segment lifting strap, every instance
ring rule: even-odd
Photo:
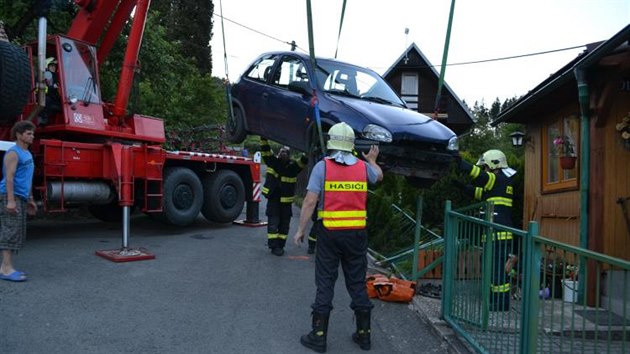
[[[434,108],[434,113],[433,120],[437,119],[437,116],[439,112],[439,105],[441,98],[441,93],[444,81],[444,79],[448,54],[453,17],[454,14],[455,0],[452,0],[451,5],[448,24],[446,37],[442,61],[438,86]]]
[[[225,38],[224,19],[222,9],[222,2],[223,1],[219,0],[221,17],[221,21],[222,37],[224,53],[224,63],[225,73],[226,95],[228,106],[229,120],[228,124],[235,124],[234,119],[234,115],[232,105],[231,88],[231,84],[229,78],[228,66],[226,44]]]
[[[342,29],[343,22],[345,14],[346,2],[348,0],[344,0],[343,2],[341,16],[340,22],[338,35],[336,49],[334,58],[336,59],[337,58],[338,48],[340,37]]]
[[[314,87],[317,87],[317,65],[315,55],[313,32],[312,14],[311,7],[311,0],[306,0],[307,10],[307,23],[308,27],[309,47],[309,52],[311,64],[313,68],[314,77],[312,78]],[[314,108],[314,113],[319,137],[319,141],[323,154],[326,155],[326,147],[324,141],[319,110],[319,104],[318,100],[316,96],[316,91],[314,88],[313,93],[313,98],[311,102]]]

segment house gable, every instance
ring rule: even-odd
[[[433,118],[439,78],[439,74],[413,42],[383,75],[385,79],[390,85],[407,103],[410,108]],[[469,130],[474,124],[472,112],[457,96],[448,85],[444,83],[439,105],[438,120],[443,123],[459,135]],[[415,90],[412,86],[416,84]]]

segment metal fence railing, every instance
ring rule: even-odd
[[[384,240],[394,237],[404,240],[403,246],[390,252],[380,253],[370,247],[369,252],[377,258],[375,265],[390,268],[402,279],[415,281],[433,271],[441,280],[441,272],[435,272],[436,268],[442,264],[443,242],[442,236],[423,226],[421,222],[423,198],[419,197],[417,201],[417,210],[415,218],[409,213],[393,203],[389,204],[387,210],[377,211],[369,211],[376,214],[368,216],[368,226],[370,237],[377,231],[372,228],[377,228],[389,236]],[[382,225],[375,225],[369,220],[393,220],[394,227],[383,229]],[[409,246],[411,239],[413,243]],[[375,197],[372,193],[370,197]]]
[[[630,262],[555,241],[538,235],[538,223],[530,222],[528,232],[492,223],[493,204],[479,204],[462,209],[451,210],[451,203],[447,202],[445,214],[442,315],[455,331],[480,353],[630,353]]]

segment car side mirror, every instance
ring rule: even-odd
[[[288,88],[290,91],[299,93],[305,95],[310,95],[312,94],[312,90],[308,82],[306,81],[291,81],[288,86]]]

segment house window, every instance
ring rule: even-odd
[[[418,87],[418,73],[403,73],[401,79],[401,98],[406,102],[407,106],[411,109],[417,110],[418,106],[418,96],[419,92]]]
[[[548,124],[543,126],[542,149],[542,186],[543,192],[550,192],[569,189],[576,189],[578,186],[578,174],[579,148],[580,144],[579,139],[579,119],[574,115],[559,118]],[[554,144],[554,140],[559,138],[571,144],[576,157],[577,157],[575,165],[572,169],[562,169],[560,161],[560,157],[563,153],[562,147]]]

